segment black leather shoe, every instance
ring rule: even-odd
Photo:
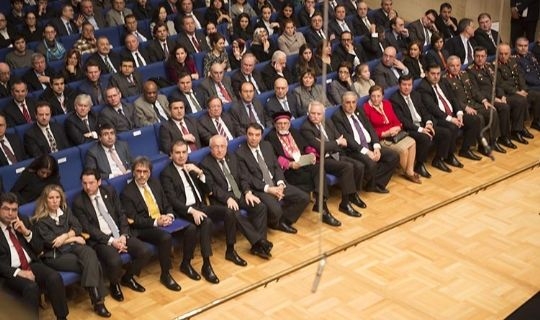
[[[195,280],[197,281],[201,279],[201,276],[195,270],[191,265],[190,263],[182,263],[180,267],[180,271],[187,275],[190,279]]]
[[[449,157],[444,160],[444,162],[452,166],[460,168],[463,168],[464,166],[456,157],[454,154],[451,154]]]
[[[261,246],[264,250],[270,257],[272,256],[271,253],[270,253],[273,247],[273,243],[269,241],[266,239],[261,239],[259,242]]]
[[[389,193],[389,190],[383,187],[377,186],[373,187],[370,187],[365,191],[372,192],[378,193],[385,194]]]
[[[335,226],[336,227],[341,226],[341,222],[334,217],[330,212],[327,211],[322,214],[322,219],[323,223],[325,223],[331,226]]]
[[[522,136],[525,138],[530,139],[534,139],[534,135],[532,133],[531,134],[527,128],[524,128],[521,132]],[[540,125],[537,124],[537,126],[540,126]],[[539,130],[538,128],[535,129]]]
[[[267,260],[270,259],[271,255],[271,254],[268,253],[264,247],[264,245],[259,241],[252,246],[251,251],[250,249],[251,254],[255,255]]]
[[[277,226],[274,227],[274,229],[287,233],[295,234],[297,233],[297,229],[296,229],[290,225],[284,222],[280,222]]]
[[[120,285],[117,283],[112,283],[110,286],[110,293],[111,297],[117,301],[123,301],[124,299],[123,293],[122,293]]]
[[[540,125],[539,121],[535,121],[537,122],[534,122],[531,124],[531,128],[536,130],[539,131],[540,131]]]
[[[167,288],[170,290],[175,291],[180,291],[181,289],[180,285],[173,279],[171,275],[167,272],[168,273],[161,274],[160,278],[160,282]]]
[[[108,311],[103,302],[99,302],[95,304],[94,304],[93,308],[95,313],[100,317],[109,318],[111,317],[111,313]]]
[[[365,202],[359,197],[357,193],[355,193],[349,196],[349,202],[358,207],[363,208],[367,208],[367,206]]]
[[[225,255],[225,259],[230,261],[239,266],[247,266],[247,262],[239,256],[235,250],[229,251],[227,250]]]
[[[511,139],[518,142],[522,144],[528,144],[528,142],[523,136],[521,133],[522,132],[513,132],[511,135]]]
[[[509,137],[500,137],[497,142],[502,145],[508,148],[515,149],[518,147],[514,144],[512,142]]]
[[[502,146],[497,143],[494,143],[492,147],[491,146],[492,150],[493,150],[500,153],[506,153],[507,151],[503,148],[502,147]]]
[[[145,292],[145,288],[141,285],[132,277],[128,279],[126,279],[122,278],[120,284],[123,286],[129,287],[131,289],[138,292]]]
[[[338,207],[340,212],[344,213],[352,217],[361,217],[362,215],[362,214],[354,209],[350,204],[351,203],[340,203],[339,207]]]
[[[209,264],[203,264],[203,266],[201,270],[201,272],[206,281],[207,281],[214,284],[220,283],[218,278],[214,272],[211,265]]]
[[[460,151],[458,155],[461,157],[463,157],[472,160],[477,161],[481,160],[481,157],[475,154],[470,150],[462,151],[464,150]]]
[[[423,163],[422,163],[415,165],[415,170],[413,170],[421,176],[425,178],[431,178],[431,174],[429,173],[427,169]]]
[[[434,159],[431,164],[434,167],[444,172],[445,172],[449,173],[453,171],[445,164],[445,162],[441,159]]]
[[[491,155],[491,153],[487,151],[487,149],[482,146],[479,146],[478,148],[478,152],[484,156],[486,157],[490,157]]]

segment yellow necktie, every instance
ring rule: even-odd
[[[144,186],[143,188],[144,192],[143,194],[146,205],[147,205],[150,216],[154,219],[158,219],[160,216],[160,211],[157,204],[148,188],[148,186]]]

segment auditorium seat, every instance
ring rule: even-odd
[[[166,155],[160,153],[158,143],[155,132],[154,125],[150,125],[141,128],[129,131],[123,132],[117,134],[117,138],[128,143],[131,154],[139,156],[140,155],[149,157],[151,160],[155,160],[159,158],[166,157]]]
[[[5,191],[10,191],[13,186],[20,175],[24,170],[34,159],[28,159],[23,161],[18,162],[9,166],[0,167],[0,176],[3,181],[3,186]]]
[[[60,180],[64,190],[69,190],[73,189],[80,188],[81,185],[80,180],[80,175],[83,169],[83,162],[81,159],[79,148],[75,147],[72,147],[50,154],[57,160],[59,169],[60,176]]]

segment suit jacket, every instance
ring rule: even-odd
[[[97,25],[100,29],[105,28],[107,27],[107,23],[105,19],[105,17],[102,10],[96,6],[94,4],[93,10],[94,14],[93,16],[95,21]],[[84,19],[84,21],[88,21],[88,19],[86,16],[82,15]]]
[[[2,111],[2,112],[6,118],[7,127],[14,127],[18,125],[25,124],[27,123],[17,103],[16,103],[14,99],[9,101],[9,102]],[[25,104],[27,108],[32,120],[35,121],[35,117],[36,109],[34,101],[27,98],[25,100]]]
[[[42,85],[33,69],[29,69],[28,71],[23,74],[22,79],[26,82],[28,89],[29,92],[35,91],[44,90],[43,85]],[[50,76],[49,77],[53,75],[53,71],[51,68],[47,67],[44,72],[46,76]],[[46,88],[50,87],[50,85],[46,85]]]
[[[381,26],[385,29],[390,29],[390,21],[388,17],[382,8],[378,8],[371,13],[371,16],[373,21],[377,26]]]
[[[143,85],[143,81],[142,76],[140,72],[134,69],[133,76],[133,83],[129,83],[128,78],[119,72],[112,74],[112,75],[109,81],[109,86],[113,86],[119,88],[120,92],[122,93],[122,97],[128,97],[140,95],[142,92]]]
[[[261,75],[264,80],[266,87],[270,89],[274,88],[274,83],[276,79],[280,77],[284,77],[288,82],[290,84],[298,82],[297,79],[294,79],[292,74],[288,67],[287,66],[283,69],[282,74],[283,72],[283,76],[279,75],[276,71],[272,65],[272,62],[269,62],[263,67],[261,71]]]
[[[146,64],[147,65],[151,63],[151,57],[149,52],[147,48],[145,47],[143,48],[139,45],[138,52],[143,59]],[[124,48],[120,53],[121,58],[131,58],[135,60],[133,61],[136,61],[136,57],[134,57],[134,56],[131,51],[130,51],[126,48]],[[135,62],[135,66],[137,65]]]
[[[67,109],[64,111],[61,104],[53,90],[49,87],[44,91],[40,97],[40,100],[45,100],[51,105],[52,109],[52,114],[53,116],[65,114],[73,111],[74,107],[74,101],[76,97],[76,93],[75,90],[70,88],[71,87],[66,86],[64,92],[64,107]]]
[[[85,124],[77,114],[73,112],[71,112],[66,119],[64,123],[65,133],[72,145],[79,145],[85,143],[96,141],[96,139],[89,137],[85,137],[84,134],[89,132]],[[88,120],[89,126],[91,131],[97,133],[98,123],[98,116],[94,112],[90,111],[88,115]]]
[[[407,27],[409,31],[409,37],[411,42],[416,41],[420,42],[421,46],[423,47],[426,40],[424,29],[424,27],[420,19],[419,19],[410,23]],[[430,39],[427,39],[427,42],[430,43]],[[429,33],[432,33],[431,29]]]
[[[111,236],[105,233],[100,229],[98,217],[91,199],[87,192],[81,191],[79,195],[74,200],[72,206],[72,210],[74,214],[78,219],[81,224],[83,231],[89,234],[90,238],[87,240],[89,245],[93,246],[97,244],[107,245]],[[117,194],[113,186],[100,186],[99,189],[102,199],[106,207],[108,212],[118,228],[120,235],[129,235],[129,225],[118,195]]]
[[[445,60],[445,64],[443,62],[437,51],[433,49],[431,49],[425,54],[424,58],[427,66],[431,64],[436,64],[440,66],[443,71],[445,70],[446,61],[449,56],[449,54],[447,50],[443,48],[442,51],[443,56]]]
[[[494,40],[497,44],[501,43],[501,39],[499,38],[499,34],[500,33],[495,30],[491,29],[491,33],[492,37],[493,37],[493,42],[489,37],[489,36],[487,32],[485,32],[479,28],[478,27],[475,31],[474,36],[474,42],[477,46],[481,46],[487,49],[487,52],[488,56],[495,55],[496,51],[496,47],[494,43]]]
[[[121,202],[128,218],[133,219],[132,229],[135,234],[137,229],[153,228],[154,223],[154,219],[151,218],[148,208],[144,199],[140,192],[135,180],[132,180],[124,189],[121,195]],[[151,178],[146,182],[151,191],[161,214],[169,214],[167,213],[175,214],[170,204],[159,180]]]
[[[78,94],[82,93],[87,94],[91,97],[93,106],[94,105],[99,105],[100,103],[98,99],[98,95],[93,84],[87,79],[86,78],[79,84],[78,89]],[[107,84],[102,76],[99,81],[99,86],[101,93],[102,99],[101,104],[106,103],[106,92]]]
[[[411,113],[407,104],[405,100],[401,94],[398,89],[391,97],[390,100],[392,104],[394,112],[399,120],[402,124],[404,130],[415,132],[418,132],[419,127],[413,121]],[[423,128],[428,120],[434,122],[431,115],[424,105],[421,95],[417,91],[412,91],[410,95],[411,100],[417,113],[421,116],[421,120],[420,124]]]
[[[231,77],[232,87],[235,95],[240,98],[239,94],[242,83],[247,81],[245,76],[240,69],[238,69],[232,73]],[[261,73],[257,70],[254,69],[252,73],[252,78],[256,83],[260,93],[273,89],[273,84],[271,88],[267,88],[266,84],[263,80]]]
[[[25,133],[24,136],[24,143],[25,149],[27,153],[30,157],[37,157],[43,154],[51,153],[51,149],[48,142],[47,137],[43,133],[36,121]],[[60,124],[53,122],[49,123],[50,130],[55,140],[58,150],[66,149],[71,146],[64,131],[64,128]]]
[[[385,32],[385,39],[389,45],[393,46],[395,48],[397,52],[407,52],[407,47],[411,40],[410,37],[406,37],[400,36],[396,37],[393,32],[392,30],[389,30]]]
[[[4,38],[4,36],[0,34],[0,48],[8,48],[12,43],[11,44],[11,39],[14,37],[17,32],[18,31],[14,28],[12,28],[8,23],[7,30],[9,37],[9,39]]]
[[[348,53],[344,47],[340,44],[334,49],[333,53],[336,57],[337,58],[333,61],[336,61],[340,63],[344,61],[346,61],[350,63],[350,64],[354,66],[354,63],[355,55]],[[363,49],[362,49],[361,45],[355,44],[353,44],[356,55],[360,61],[360,63],[366,62],[367,60],[367,56]],[[336,70],[339,65],[340,64],[336,65]]]
[[[107,122],[111,124],[115,127],[117,133],[132,130],[140,127],[138,119],[135,113],[135,109],[132,104],[122,103],[122,109],[125,116],[120,115],[114,108],[109,105],[105,106],[99,113],[98,122],[100,124]]]
[[[95,168],[99,170],[102,179],[108,179],[112,171],[108,161],[106,153],[102,145],[97,141],[87,152],[85,160],[85,168]],[[123,141],[117,140],[114,147],[121,161],[126,169],[131,169],[132,157],[127,143]]]
[[[362,20],[362,18],[357,14],[355,9],[354,15],[350,18],[350,25],[352,25],[352,31],[354,28],[354,35],[357,36],[369,36],[371,32],[371,31]],[[367,19],[372,23],[373,23],[369,18]]]
[[[293,92],[289,91],[286,97],[287,101],[290,111],[294,118],[299,118],[307,114],[307,109],[305,109],[299,104],[295,95]],[[282,104],[279,101],[275,94],[268,98],[265,108],[268,118],[273,119],[273,114],[280,111],[284,111]]]
[[[463,64],[465,60],[466,56],[466,50],[464,46],[460,36],[458,35],[448,40],[445,43],[444,48],[448,51],[449,55],[454,55],[458,56],[461,60],[462,65]],[[470,38],[469,40],[471,44],[472,47],[474,48],[475,45],[474,38]],[[473,52],[471,52],[471,55],[473,55]],[[471,62],[470,60],[469,63]]]
[[[5,133],[4,138],[8,141],[15,156],[18,162],[26,159],[27,157],[22,143],[19,138],[18,134],[13,134]],[[8,165],[8,161],[2,150],[0,150],[0,167]],[[2,189],[0,189],[0,194],[2,191]]]
[[[142,28],[142,26],[139,22],[137,28],[137,32],[141,35],[146,38],[146,41],[150,41],[153,38],[148,24],[146,28]],[[120,37],[121,45],[125,45],[125,39],[128,34],[130,34],[131,33],[126,30],[125,25],[120,31]],[[143,41],[139,40],[139,44]]]
[[[379,62],[375,68],[372,77],[376,84],[377,84],[385,88],[398,85],[398,79],[395,75],[391,68],[387,67],[380,62]],[[402,73],[401,71],[396,69],[401,75]]]
[[[334,34],[336,39],[339,39],[341,34],[343,30],[336,19],[334,18],[329,21],[328,27],[329,33],[328,31],[329,36],[333,34]],[[349,19],[345,19],[345,22],[349,29],[353,35],[353,38],[356,34],[356,31],[348,20]]]
[[[447,114],[439,108],[437,96],[431,84],[425,79],[423,79],[418,86],[416,91],[421,94],[423,103],[429,111],[434,119],[441,123],[446,121]],[[450,102],[453,110],[453,114],[456,115],[458,111],[463,111],[460,107],[460,105],[452,91],[449,83],[444,79],[440,79],[439,85],[442,91],[445,96]]]
[[[194,108],[192,107],[190,102],[186,95],[177,88],[176,87],[170,95],[169,101],[177,101],[179,100],[184,102],[186,114],[190,114],[196,112]],[[207,107],[206,105],[208,98],[207,92],[201,87],[197,87],[192,89],[194,95],[199,105],[203,110]]]
[[[310,26],[308,29],[303,32],[306,42],[311,48],[316,48],[317,46],[323,39],[317,31],[316,31]],[[328,40],[328,35],[327,38]]]
[[[446,25],[443,20],[441,16],[440,15],[436,18],[436,22],[435,24],[440,33],[442,34],[445,40],[449,39],[458,35],[457,31],[455,31],[451,28]],[[458,23],[457,19],[453,17],[450,17],[450,18],[455,26],[457,27]]]
[[[2,233],[0,236],[0,277],[5,278],[12,278],[17,268],[11,267],[11,251],[7,240],[2,229]],[[42,242],[40,237],[35,234],[32,238],[30,242],[27,242],[23,235],[18,232],[15,232],[18,240],[25,251],[29,256],[32,261],[38,261],[37,253],[42,251]],[[29,228],[31,227],[27,218],[21,217],[24,222],[26,227]]]
[[[539,12],[540,4],[538,1],[534,0],[511,0],[511,7],[517,7],[518,11],[520,15],[521,16],[523,12],[527,7],[528,9],[528,13],[526,18],[524,19],[527,21],[534,21],[538,20],[539,16]]]
[[[234,127],[235,136],[245,135],[248,126],[251,122],[247,111],[243,101],[238,101],[233,104],[230,110],[230,114],[233,121]],[[265,128],[272,126],[272,119],[268,118],[262,105],[256,98],[251,103],[259,120],[261,125]]]
[[[389,45],[387,40],[385,39],[381,41],[379,37],[374,37],[369,33],[362,38],[361,43],[364,50],[366,54],[368,61],[381,58],[383,54],[383,50]],[[383,48],[381,50],[381,43]]]
[[[154,39],[148,42],[148,44],[147,49],[149,57],[150,63],[152,63],[162,61],[162,62],[166,60],[165,54],[163,49],[158,39]],[[173,50],[176,43],[172,40],[169,38],[166,39],[168,49],[170,54],[173,54],[172,50]]]
[[[100,67],[102,76],[104,74],[110,73],[109,72],[105,63],[103,59],[98,52],[94,52],[89,56],[88,60],[92,60],[96,62]],[[119,54],[113,51],[110,51],[108,55],[109,58],[112,64],[118,73],[120,70],[121,58]]]
[[[198,120],[199,132],[200,137],[203,145],[207,146],[209,145],[209,141],[211,137],[218,134],[218,132],[213,120],[206,111]],[[233,121],[229,113],[223,112],[220,117],[223,122],[224,122],[227,129],[233,137],[238,137],[235,133]]]
[[[66,25],[63,20],[59,17],[57,17],[50,20],[49,23],[50,24],[55,27],[55,28],[57,32],[57,37],[62,37],[79,33],[79,29],[75,23],[76,22],[74,22],[70,20],[69,23],[70,26],[72,31],[69,33]]]
[[[336,111],[332,117],[333,122],[340,133],[346,138],[347,142],[347,155],[357,154],[361,151],[363,147],[354,139],[354,132],[344,111],[340,107],[340,109]],[[356,116],[368,133],[372,141],[369,144],[370,150],[373,150],[373,146],[378,143],[379,143],[379,139],[377,133],[368,119],[365,115],[362,109],[357,107],[355,114]]]
[[[166,154],[170,154],[171,148],[174,143],[179,140],[183,140],[183,133],[174,120],[170,119],[170,120],[161,124],[159,131],[159,138],[160,150]],[[196,120],[192,118],[188,117],[184,117],[183,119],[186,126],[189,132],[194,135],[196,140],[195,144],[198,149],[202,147],[201,142],[198,125]]]
[[[144,126],[151,125],[160,121],[160,120],[153,107],[153,105],[146,101],[142,95],[134,101],[135,112],[139,122],[140,126]],[[157,102],[161,105],[167,116],[170,117],[169,103],[165,95],[158,94],[157,98]]]
[[[419,60],[409,57],[411,56],[404,56],[403,60],[402,61],[409,71],[409,73],[414,79],[418,79],[421,78],[422,70],[424,70],[424,58],[422,57],[421,56]]]
[[[111,9],[109,10],[108,10],[105,17],[106,17],[107,24],[111,27],[116,26],[120,26],[124,25],[124,20],[118,11]],[[123,9],[123,17],[124,17],[132,13],[131,9],[130,9],[126,7],[126,8]]]
[[[324,128],[326,133],[328,137],[328,141],[325,141],[324,146],[325,152],[328,154],[337,153],[344,153],[346,150],[338,145],[336,141],[341,135],[337,130],[332,120],[327,118],[324,123]],[[308,118],[302,125],[300,131],[302,135],[306,141],[308,145],[316,149],[319,156],[320,154],[320,132],[316,125],[312,123]]]
[[[221,204],[226,204],[228,199],[232,198],[239,200],[235,197],[233,192],[228,190],[228,183],[219,163],[210,153],[201,161],[201,166],[204,171],[206,179],[206,185],[209,186],[211,197]],[[240,170],[238,157],[234,154],[228,154],[224,159],[232,176],[237,184],[239,189],[242,194],[249,189],[249,183],[244,173]]]
[[[219,96],[216,88],[215,83],[212,79],[208,77],[203,80],[200,84],[200,88],[205,91],[205,92],[208,97],[215,96]],[[233,102],[237,100],[236,96],[232,87],[231,78],[227,76],[224,76],[222,82],[223,85],[227,91]]]
[[[251,190],[253,191],[264,192],[265,183],[263,178],[263,174],[256,159],[251,151],[250,147],[246,144],[241,144],[239,148],[236,152],[236,154],[240,162],[240,169],[246,176],[249,187],[246,191]],[[272,145],[267,141],[262,140],[259,145],[260,150],[275,185],[279,181],[286,182],[283,171],[280,167]]]
[[[184,46],[187,50],[189,54],[193,54],[197,52],[197,51],[192,42],[190,38],[184,31],[180,31],[178,34],[176,42]],[[198,52],[207,52],[211,50],[202,31],[196,29],[195,33],[195,37],[200,47],[200,51]]]
[[[5,86],[1,84],[0,85],[0,98],[10,97],[11,95],[11,86],[13,82],[13,80],[11,77],[6,84]]]

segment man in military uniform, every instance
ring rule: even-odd
[[[499,64],[497,78],[498,76],[498,82],[506,95],[514,94],[518,94],[526,98],[528,103],[528,107],[532,110],[533,116],[531,127],[532,128],[540,131],[540,91],[528,90],[524,77],[519,68],[515,57],[510,56],[511,50],[509,44],[499,44],[499,51],[498,62]],[[533,135],[531,134],[524,128],[521,135],[526,138],[533,138]]]
[[[489,123],[489,132],[488,140],[492,150],[502,153],[506,153],[506,150],[499,145],[497,141],[500,136],[499,114],[503,117],[503,121],[508,121],[509,117],[509,108],[503,108],[496,110],[487,97],[482,94],[474,77],[472,77],[466,72],[461,70],[461,61],[459,57],[455,56],[450,56],[447,60],[447,68],[448,72],[445,76],[449,83],[462,109],[468,114],[474,115],[476,114],[480,117],[481,123],[480,125],[482,129]],[[489,157],[489,153],[480,142],[478,146],[478,151],[484,155]],[[490,118],[492,118],[490,125]]]
[[[509,148],[515,149],[516,145],[510,140],[510,138],[524,144],[529,143],[523,137],[521,132],[524,130],[524,122],[527,112],[527,108],[528,104],[526,98],[520,95],[516,94],[505,95],[504,90],[499,86],[497,86],[493,103],[496,109],[500,109],[509,108],[510,114],[509,121],[504,121],[503,117],[499,117],[501,136],[497,142]],[[487,62],[487,50],[483,47],[476,47],[474,51],[474,63],[469,65],[467,70],[471,77],[474,77],[482,94],[487,97],[491,97],[495,80],[495,66],[491,63]]]
[[[529,40],[523,37],[521,37],[516,40],[515,46],[516,50],[516,56],[517,62],[524,77],[526,83],[529,87],[530,90],[540,91],[540,65],[538,61],[534,55],[528,51],[529,45]]]

